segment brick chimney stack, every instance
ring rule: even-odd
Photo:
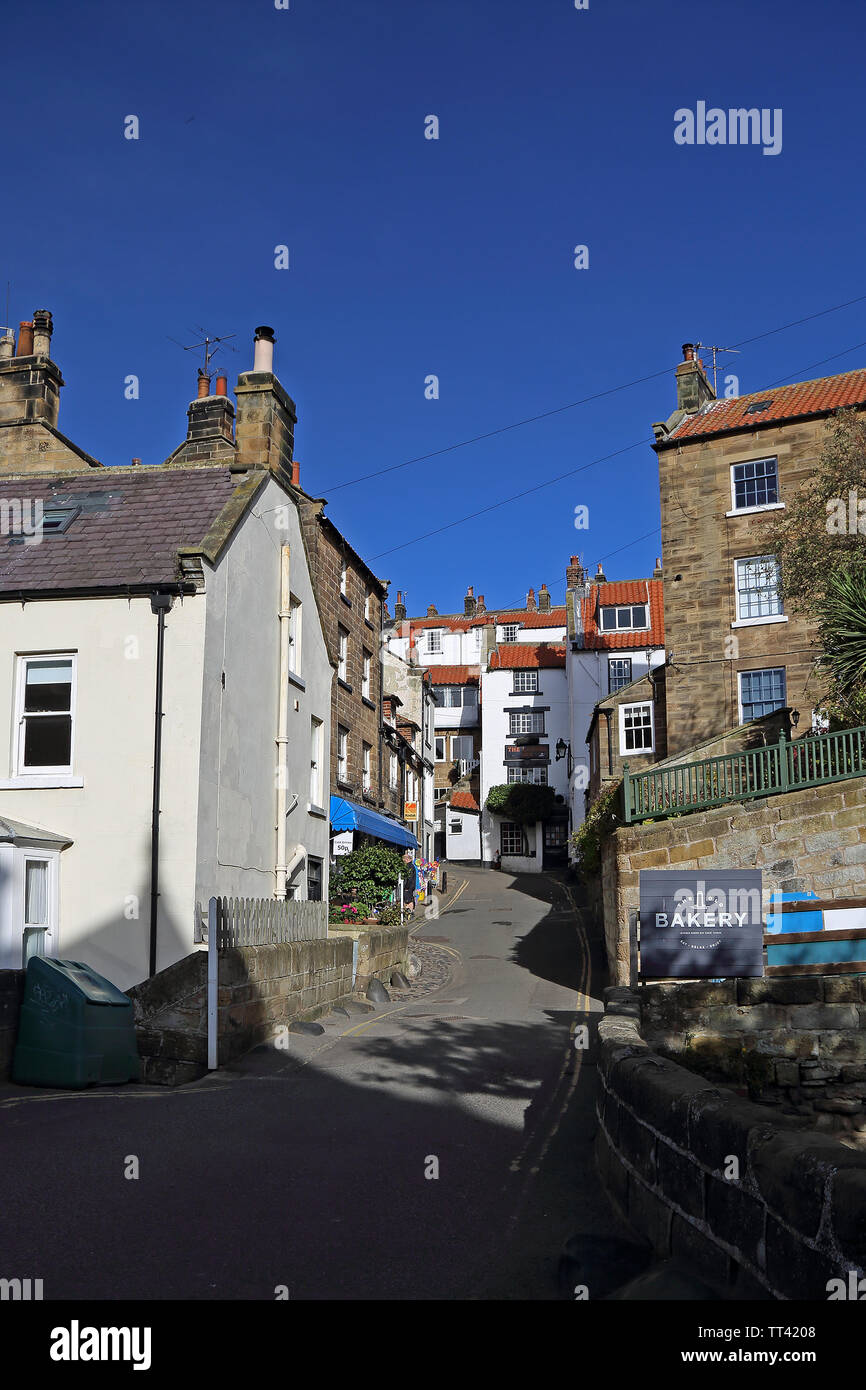
[[[394,608],[394,621],[400,624],[406,620],[406,608],[403,599],[402,591],[398,590]]]
[[[273,372],[274,331],[270,326],[263,325],[256,328],[253,370],[240,374],[235,391],[237,402],[237,422],[236,435],[238,468],[266,468],[280,480],[291,484],[295,425],[297,421],[295,405]]]
[[[476,611],[476,601],[474,595],[474,586],[469,586],[464,601],[464,612],[465,616],[470,617],[474,616]]]
[[[538,601],[539,612],[549,613],[551,610],[551,596],[545,583],[539,588]]]
[[[530,588],[527,595],[526,606],[527,610],[532,611],[536,611],[537,605],[534,588]]]
[[[479,594],[477,598],[476,607],[476,617],[486,613],[485,599],[483,594]]]
[[[689,414],[695,414],[710,401],[716,399],[714,391],[708,380],[701,359],[697,356],[694,344],[683,344],[683,360],[676,369],[677,400],[677,408]]]
[[[570,589],[581,587],[586,583],[586,576],[584,568],[581,563],[578,556],[572,556],[566,571],[567,588]]]
[[[438,612],[436,606],[432,604],[428,606],[427,613],[427,617],[438,616]]]

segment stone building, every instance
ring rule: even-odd
[[[866,407],[866,369],[728,399],[717,399],[694,347],[688,343],[676,372],[677,408],[666,422],[653,425],[660,478],[665,615],[668,751],[671,756],[726,730],[787,707],[796,737],[811,733],[820,688],[812,669],[816,653],[814,624],[785,609],[778,591],[777,558],[768,552],[767,526],[812,471],[824,442],[826,421],[840,406]]]

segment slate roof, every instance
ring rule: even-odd
[[[642,649],[664,645],[663,581],[659,578],[638,580],[606,582],[592,585],[589,597],[582,599],[583,645],[585,649]],[[603,606],[640,604],[649,602],[650,630],[601,631],[598,626],[598,608]]]
[[[661,448],[670,443],[737,430],[756,428],[773,422],[829,413],[840,407],[866,404],[866,368],[839,375],[780,387],[772,387],[745,396],[709,402],[698,414],[686,416],[671,432],[669,438],[659,441]],[[766,408],[754,410],[765,402]]]
[[[71,590],[113,590],[173,583],[180,578],[178,547],[200,546],[240,484],[227,468],[169,469],[138,467],[133,469],[105,468],[79,475],[56,474],[0,479],[0,504],[25,497],[49,507],[81,508],[66,531],[53,534],[45,532],[39,544],[25,544],[20,536],[0,535],[0,595]]]

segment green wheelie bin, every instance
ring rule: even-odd
[[[13,1057],[12,1080],[18,1084],[80,1089],[92,1084],[120,1083],[141,1078],[131,999],[83,962],[34,957],[28,960],[17,1041]]]

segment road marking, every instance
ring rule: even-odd
[[[397,1008],[378,1015],[352,1028],[346,1030],[340,1034],[340,1037],[347,1037],[353,1034],[362,1032],[365,1028],[369,1027],[383,1019],[413,1006],[412,1004],[405,1004]]]

